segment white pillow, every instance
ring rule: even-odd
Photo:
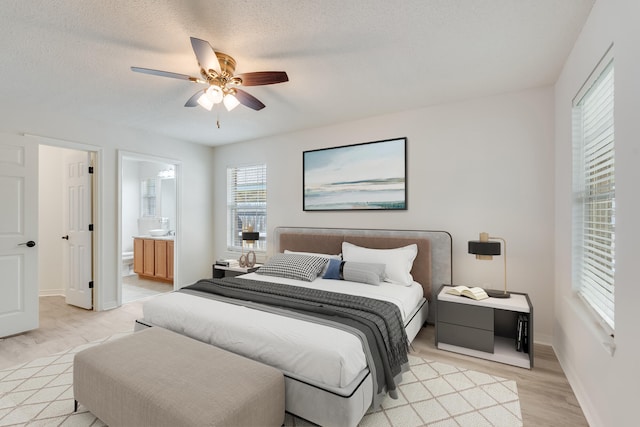
[[[406,286],[410,286],[413,282],[413,278],[410,272],[417,254],[418,249],[416,244],[412,244],[404,247],[392,249],[374,249],[361,247],[347,242],[342,242],[342,253],[344,261],[349,261],[371,263],[380,263],[385,265],[385,273],[386,277],[385,281]]]

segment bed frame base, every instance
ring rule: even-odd
[[[371,405],[371,401],[373,394],[373,386],[370,372],[355,391],[349,396],[341,396],[310,385],[285,376],[285,408],[287,412],[319,425],[336,425],[354,427],[359,423]]]
[[[409,316],[409,322],[405,326],[405,328],[407,335],[408,340],[411,344],[419,332],[422,327],[427,323],[428,314],[429,310],[429,305],[427,301],[423,300],[420,306],[415,313]]]

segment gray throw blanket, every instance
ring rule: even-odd
[[[370,298],[282,284],[237,278],[225,278],[221,279],[203,279],[193,285],[182,288],[248,301],[280,307],[313,315],[354,326],[358,324],[361,329],[366,329],[371,351],[377,353],[373,358],[382,365],[376,368],[376,372],[382,374],[383,381],[378,381],[378,388],[386,387],[392,397],[396,397],[394,377],[401,373],[403,364],[408,363],[408,341],[399,309],[395,304]]]

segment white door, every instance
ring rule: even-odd
[[[36,245],[38,229],[38,145],[18,135],[0,134],[0,337],[11,335],[38,328],[39,324],[38,301],[38,249]]]
[[[81,151],[73,151],[66,157],[65,166],[65,184],[63,217],[65,221],[64,234],[61,238],[67,240],[64,244],[64,266],[66,289],[66,303],[90,310],[93,306],[92,289],[90,285],[92,278],[92,233],[89,229],[91,222],[91,195],[92,183],[89,171],[90,161],[90,153]]]

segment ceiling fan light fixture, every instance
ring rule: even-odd
[[[232,94],[228,94],[224,97],[223,102],[228,112],[229,111],[230,111],[237,107],[240,103],[237,98],[233,95]]]
[[[223,100],[224,95],[222,90],[223,89],[216,85],[210,85],[198,99],[197,101],[199,105],[209,111],[213,108],[213,105],[218,104]]]
[[[209,97],[205,91],[198,99],[197,102],[199,105],[209,111],[211,111],[212,108],[214,104],[212,100]]]
[[[205,92],[211,101],[215,104],[222,102],[224,95],[221,87],[220,87],[216,85],[210,85]]]

